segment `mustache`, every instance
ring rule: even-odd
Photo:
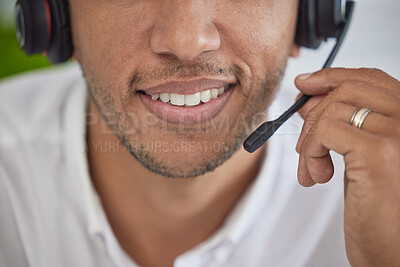
[[[155,81],[163,81],[170,80],[173,78],[177,79],[182,78],[191,78],[204,76],[207,77],[236,77],[238,83],[246,78],[244,71],[236,64],[224,64],[215,60],[213,61],[193,62],[187,63],[172,61],[165,62],[158,66],[148,69],[137,71],[132,77],[129,82],[129,87],[132,91],[135,88],[142,88]]]

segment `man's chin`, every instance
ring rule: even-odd
[[[129,146],[127,147],[131,154],[133,156],[146,168],[152,172],[159,175],[170,178],[192,178],[200,176],[213,171],[226,161],[237,151],[240,146],[241,142],[235,141],[230,143],[218,142],[189,142],[178,142],[170,144],[165,144],[159,143],[152,147],[137,147]]]

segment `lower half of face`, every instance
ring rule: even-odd
[[[77,56],[83,70],[93,99],[107,124],[136,160],[153,172],[168,177],[196,177],[215,169],[232,156],[239,148],[249,132],[265,119],[265,111],[273,99],[283,75],[293,38],[294,22],[286,15],[281,22],[260,22],[251,18],[238,27],[231,20],[214,19],[220,35],[220,45],[212,51],[206,51],[189,60],[182,60],[177,55],[154,52],[148,42],[152,27],[143,26],[142,32],[119,34],[114,32],[105,37],[100,34],[96,35],[105,39],[100,43],[81,36],[79,27],[75,37]],[[287,12],[287,4],[275,8],[274,12]],[[150,24],[157,19],[151,16],[143,19]],[[91,25],[92,32],[101,31],[96,27]],[[250,33],[249,29],[250,25],[257,25]],[[139,42],[134,35],[143,37]],[[265,15],[273,12],[267,10]],[[127,27],[121,27],[122,32]]]

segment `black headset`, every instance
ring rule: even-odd
[[[68,0],[17,0],[15,12],[17,35],[20,47],[29,55],[36,54],[46,54],[51,62],[54,64],[66,61],[70,58],[73,52],[73,47],[70,23],[69,8]],[[331,38],[337,38],[342,25],[345,21],[346,9],[346,4],[347,0],[299,0],[299,7],[297,29],[295,41],[301,46],[314,49],[319,47],[322,41]]]

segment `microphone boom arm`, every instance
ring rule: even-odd
[[[310,95],[303,95],[302,97],[277,119],[272,121],[265,122],[260,126],[244,141],[243,145],[244,149],[250,153],[254,152],[262,146],[288,119],[300,109],[304,106],[311,97]],[[331,67],[332,64],[343,42],[348,30],[352,17],[355,3],[352,1],[347,2],[346,15],[346,20],[343,24],[342,28],[339,32],[336,43],[334,47],[322,68],[323,69]]]

